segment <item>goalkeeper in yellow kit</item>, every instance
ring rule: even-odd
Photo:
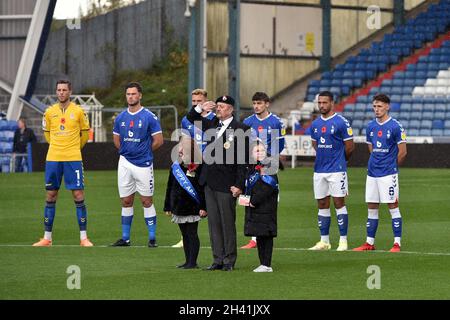
[[[84,202],[84,185],[83,168],[81,150],[88,140],[89,134],[89,121],[87,116],[81,107],[69,100],[72,92],[71,83],[66,80],[59,80],[56,84],[56,91],[58,102],[47,109],[44,115],[42,123],[45,137],[49,145],[46,161],[45,174],[46,192],[46,204],[44,212],[44,223],[45,229],[44,238],[32,245],[35,246],[52,246],[52,230],[55,213],[57,196],[63,177],[63,175],[66,189],[71,190],[74,199],[80,231],[80,246],[89,247],[94,246],[87,237],[86,229],[87,223],[87,211]]]

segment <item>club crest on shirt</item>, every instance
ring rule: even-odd
[[[386,135],[388,139],[390,138],[391,134],[390,130],[388,130],[387,133],[387,135]]]
[[[334,126],[335,125],[332,125],[331,130],[331,134],[334,134],[335,129]]]
[[[142,126],[142,122],[143,121],[139,120],[138,127],[141,128]]]
[[[74,119],[75,117],[73,113],[70,114],[70,119]],[[86,119],[87,117],[86,113],[85,115],[84,113],[85,117]]]

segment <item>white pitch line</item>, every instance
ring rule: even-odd
[[[449,253],[439,252],[424,252],[404,251],[400,251],[394,254],[407,254],[423,255],[442,256],[450,256],[450,251]],[[308,251],[317,252],[307,249],[309,248],[280,248],[275,247],[274,250],[289,251]],[[31,244],[0,244],[0,247],[31,247]],[[52,245],[52,247],[81,247],[78,245]],[[387,250],[374,250],[373,253],[388,253],[393,254]],[[109,245],[96,245],[93,247],[102,248],[113,248]],[[147,248],[147,246],[132,245],[128,248]],[[174,248],[171,246],[157,246],[161,248],[180,249],[178,248]],[[211,249],[211,247],[203,246],[199,248],[206,249]],[[352,250],[348,250],[344,252],[353,252]],[[332,252],[334,250],[329,250]],[[363,252],[359,254],[364,254]],[[150,248],[153,249],[155,248]]]

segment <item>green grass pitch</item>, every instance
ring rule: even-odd
[[[92,248],[79,248],[79,235],[74,205],[69,192],[62,188],[57,204],[53,235],[54,246],[50,248],[35,248],[30,246],[43,235],[43,214],[44,198],[43,173],[0,174],[0,299],[269,299],[450,299],[450,250],[449,241],[450,219],[450,169],[402,169],[400,173],[400,207],[403,218],[402,253],[388,253],[393,241],[390,216],[385,205],[380,209],[380,221],[376,242],[377,252],[335,252],[339,237],[335,214],[332,219],[331,232],[332,250],[327,252],[312,252],[305,250],[319,240],[316,203],[312,193],[312,168],[286,169],[280,173],[281,196],[278,213],[278,230],[273,257],[274,273],[256,274],[251,271],[258,265],[257,250],[238,250],[236,270],[231,272],[192,270],[179,270],[174,266],[183,261],[182,249],[170,248],[181,238],[178,228],[162,211],[168,170],[156,170],[155,203],[158,215],[158,248],[146,248],[147,233],[140,204],[135,204],[135,217],[132,228],[132,248],[112,248],[107,246],[121,236],[120,205],[116,183],[116,171],[102,172],[86,171],[85,176],[88,216],[88,235],[96,246]],[[364,202],[365,168],[350,168],[348,173],[350,194],[346,201],[349,214],[349,246],[354,247],[364,243],[367,210]],[[198,263],[202,267],[208,266],[212,260],[206,221],[202,221],[199,227],[201,247]],[[79,266],[81,271],[81,290],[67,289],[67,268],[72,265]],[[380,267],[380,289],[368,289],[368,267],[374,265]],[[243,236],[243,209],[238,207],[237,219],[238,245],[244,245],[248,239]]]

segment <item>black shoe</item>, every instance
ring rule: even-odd
[[[229,264],[224,264],[222,270],[223,271],[230,271],[234,270],[234,269],[233,265]]]
[[[205,269],[203,270],[208,271],[221,270],[223,267],[223,265],[218,264],[214,263]]]
[[[111,244],[112,247],[127,247],[131,245],[130,240],[125,240],[121,238],[122,239],[118,239],[115,243]]]
[[[197,264],[193,265],[190,265],[188,264],[184,266],[183,269],[197,269],[198,267],[198,265]]]
[[[183,268],[188,265],[187,264],[186,262],[185,262],[184,264],[176,265],[176,268]]]
[[[158,247],[157,242],[156,244],[156,240],[149,240],[148,245],[148,247]]]

